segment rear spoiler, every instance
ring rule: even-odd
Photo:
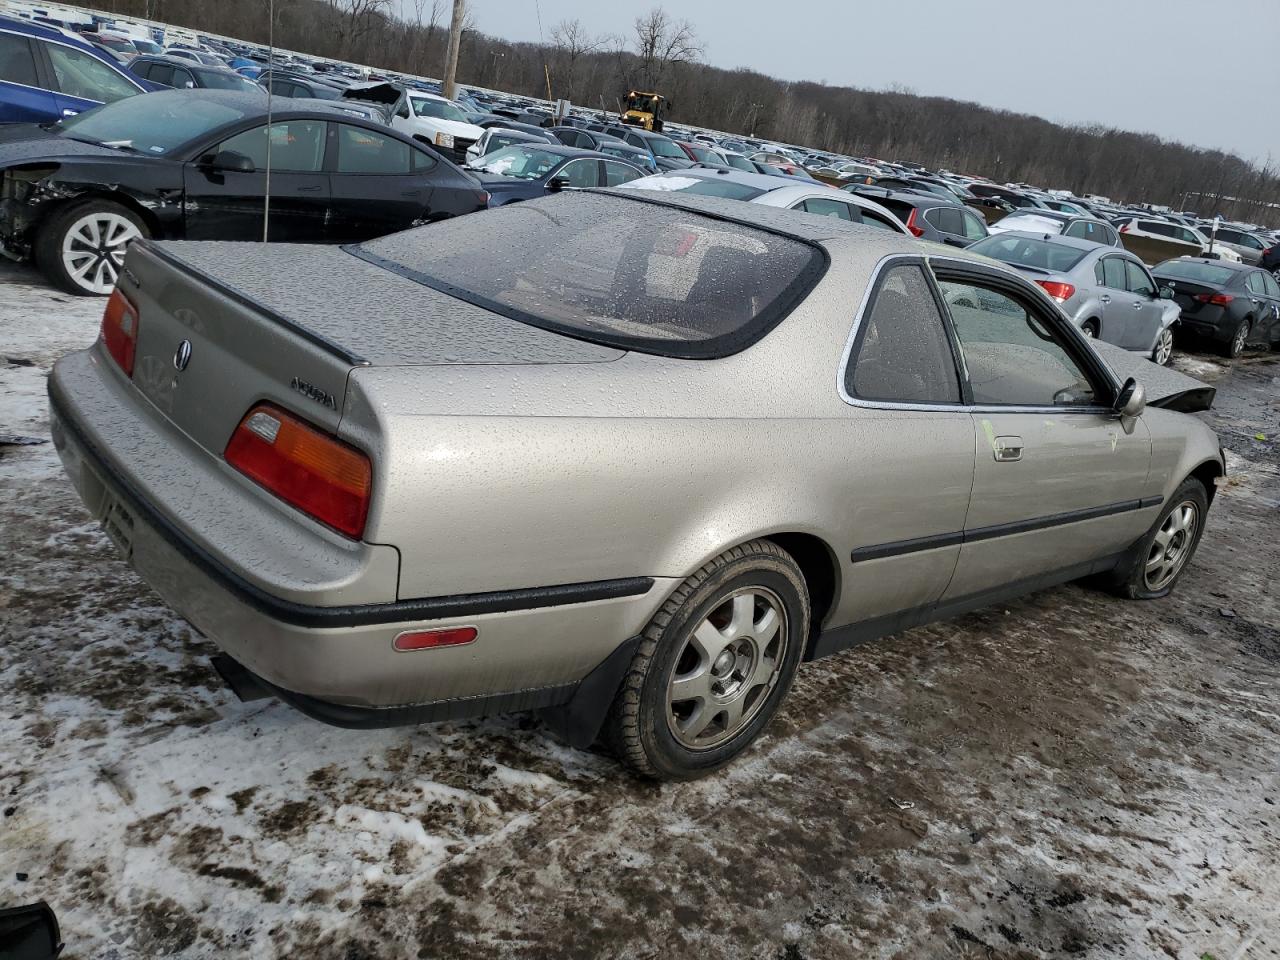
[[[1170,368],[1159,366],[1143,356],[1099,340],[1091,340],[1090,345],[1122,383],[1131,376],[1144,386],[1148,405],[1186,413],[1209,410],[1216,396],[1216,388]]]

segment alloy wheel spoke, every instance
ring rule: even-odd
[[[777,671],[778,663],[776,656],[772,657],[760,656],[750,676],[743,686],[744,694],[759,686],[769,683]]]
[[[744,593],[733,597],[731,617],[727,632],[730,637],[734,638],[753,635],[754,621],[755,594],[749,593]]]
[[[96,257],[90,257],[81,263],[74,266],[68,265],[68,271],[74,280],[81,281],[85,280],[86,276],[95,265],[97,261]]]
[[[741,724],[742,720],[746,697],[746,687],[741,694],[724,704],[721,711],[725,716],[724,729],[726,733],[734,730]]]
[[[695,630],[690,640],[699,652],[703,664],[707,669],[729,642],[729,639],[708,620],[703,620]]]
[[[697,739],[704,731],[714,718],[716,712],[712,707],[709,701],[701,701],[697,707],[686,719],[677,721],[677,725],[682,735],[691,740]]]
[[[704,664],[700,664],[696,670],[688,674],[680,675],[673,678],[670,684],[669,698],[672,703],[679,703],[689,701],[697,701],[703,704],[707,703],[711,697],[711,684],[712,676],[708,667]]]
[[[768,606],[763,615],[753,626],[753,635],[761,651],[767,647],[780,628],[780,619],[776,610],[772,606]]]

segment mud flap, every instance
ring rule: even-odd
[[[622,643],[580,682],[569,701],[563,705],[547,708],[539,712],[541,719],[552,732],[576,749],[584,749],[592,745],[598,736],[610,707],[633,659],[641,638],[634,637]]]

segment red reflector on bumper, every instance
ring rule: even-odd
[[[396,650],[406,651],[467,644],[472,642],[479,636],[475,627],[458,627],[426,631],[409,631],[399,634],[393,642]]]

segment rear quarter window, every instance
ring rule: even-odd
[[[827,260],[822,249],[794,238],[684,210],[612,194],[582,192],[502,207],[479,216],[460,218],[382,238],[348,250],[400,275],[519,321],[590,341],[672,357],[703,358],[726,356],[751,345],[785,317],[823,275]]]

